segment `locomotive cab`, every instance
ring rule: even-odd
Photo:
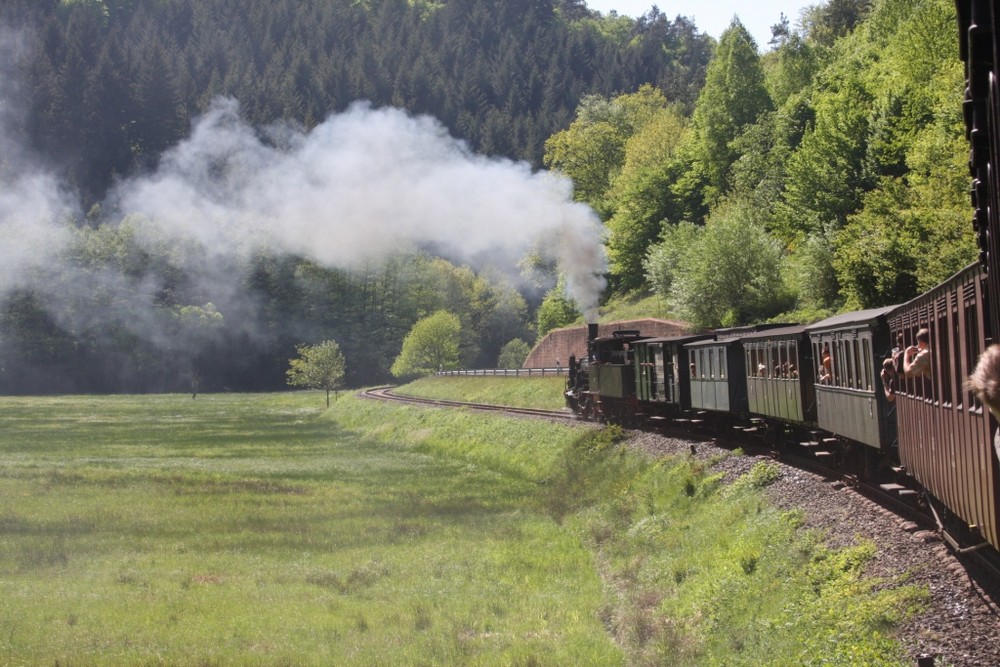
[[[637,415],[637,404],[635,392],[634,343],[642,339],[640,332],[633,330],[614,331],[611,336],[591,338],[588,342],[588,348],[586,389],[578,391],[576,396],[580,414],[586,418],[594,418],[604,421],[615,421],[621,423],[632,423]],[[578,375],[583,373],[581,365]]]

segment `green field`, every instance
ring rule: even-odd
[[[615,444],[616,433],[463,411],[413,408],[345,396],[327,411],[318,392],[262,395],[0,398],[0,665],[763,665],[903,665],[891,628],[919,603],[920,592],[882,582],[863,582],[856,576],[871,546],[831,555],[798,529],[796,517],[768,509],[758,491],[770,479],[765,467],[734,487],[722,487],[710,468],[691,459],[651,462]]]
[[[443,376],[423,378],[397,389],[397,393],[423,398],[484,403],[511,407],[561,410],[566,408],[564,395],[566,380],[565,376],[526,377]]]

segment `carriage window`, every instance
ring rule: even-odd
[[[833,384],[838,387],[842,387],[846,386],[846,378],[844,374],[845,361],[843,341],[839,340],[833,345],[832,361],[834,380]]]
[[[670,376],[670,369],[664,367],[664,360],[663,349],[658,346],[652,348],[653,355],[653,369],[654,375],[653,379],[654,397],[663,400],[670,400],[670,392],[667,391],[667,380]]]
[[[981,350],[979,345],[978,324],[978,319],[975,304],[967,304],[964,314],[966,324],[965,329],[966,367],[970,371],[976,367]],[[978,401],[973,400],[974,396],[971,391],[967,391],[965,395],[966,405],[977,412],[981,413],[982,408]]]
[[[840,380],[840,386],[847,388],[853,388],[853,367],[851,361],[851,347],[849,341],[840,341],[838,346],[839,352],[839,358],[838,358],[840,370],[838,373]]]
[[[821,384],[822,382],[823,374],[821,366],[821,358],[822,360],[821,352],[821,348],[818,340],[812,344],[813,358],[814,363],[820,364],[817,368],[814,369],[815,379],[815,384]]]
[[[866,338],[862,342],[862,352],[863,356],[862,363],[864,387],[867,391],[873,391],[873,373],[874,373],[872,352],[871,347],[871,340]]]
[[[838,386],[846,388],[851,387],[850,366],[850,343],[846,341],[838,341],[836,360],[835,362],[836,374],[838,378]]]
[[[844,341],[842,344],[843,354],[843,378],[844,386],[850,388],[854,388],[854,367],[851,341]]]
[[[949,329],[947,320],[943,316],[937,328],[937,340],[935,341],[937,350],[932,348],[933,355],[935,362],[940,360],[940,373],[937,385],[940,389],[939,393],[942,403],[950,407],[952,403],[951,363],[957,351],[952,349],[954,337]]]
[[[701,379],[707,378],[705,370],[706,366],[704,357],[705,355],[705,350],[698,350],[698,360],[697,367],[698,377]]]
[[[839,341],[832,341],[831,346],[830,353],[831,379],[830,384],[836,386],[841,386],[841,367],[843,363],[843,355]]]
[[[798,379],[798,360],[797,341],[791,341],[788,350],[788,375],[789,379]]]
[[[819,361],[818,369],[819,375],[819,384],[829,385],[833,385],[832,364],[832,351],[830,341],[822,341],[818,346],[817,354],[815,358]]]
[[[851,342],[851,365],[852,369],[851,376],[851,387],[858,389],[864,388],[862,377],[861,362],[861,357],[859,347],[859,341],[856,339]]]
[[[915,396],[922,396],[920,379],[914,378],[909,378],[904,376],[904,384],[907,389],[909,394]],[[904,334],[904,351],[911,345],[915,344],[915,334],[918,328],[910,325]]]
[[[930,382],[924,377],[914,377],[912,378],[907,378],[907,383],[910,389],[911,395],[921,398],[931,398]],[[920,328],[930,328],[930,324],[916,324],[909,327],[907,334],[906,346],[917,345],[916,334]],[[932,316],[936,303],[932,302],[929,306],[925,305],[919,309],[917,321],[922,323],[928,321],[928,315]],[[933,342],[933,335],[931,339]]]

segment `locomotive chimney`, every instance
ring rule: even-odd
[[[594,340],[598,337],[598,323],[587,323],[588,333],[588,343]]]

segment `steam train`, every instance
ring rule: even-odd
[[[967,87],[963,108],[970,149],[971,195],[980,253],[979,261],[906,304],[842,314],[810,325],[783,324],[732,328],[676,337],[644,337],[640,331],[624,330],[599,338],[595,324],[589,328],[586,358],[571,359],[566,393],[567,405],[584,418],[647,427],[676,424],[718,434],[737,431],[758,436],[774,447],[793,448],[817,458],[834,457],[841,468],[891,490],[920,498],[934,510],[943,536],[959,551],[989,547],[1000,552],[1000,460],[992,443],[997,421],[964,385],[982,352],[1000,333],[1000,54],[1000,9],[993,0],[957,0],[961,55],[965,63]],[[899,377],[887,393],[881,376],[884,360],[914,343],[918,329],[929,330],[930,377]]]

